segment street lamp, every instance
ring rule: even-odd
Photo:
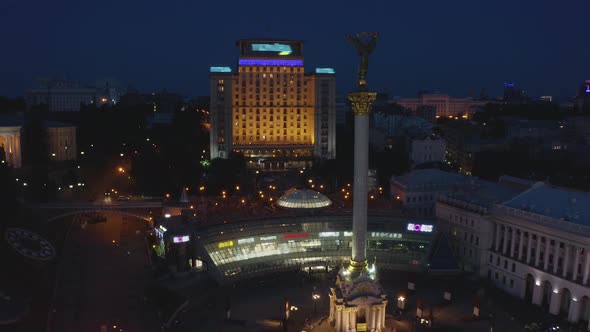
[[[312,294],[312,298],[314,303],[314,313],[317,313],[317,303],[320,298],[320,295],[314,291]]]
[[[405,308],[405,297],[403,296],[399,296],[397,300],[398,300],[397,305],[398,309],[400,310],[404,310]]]

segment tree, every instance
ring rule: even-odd
[[[17,202],[17,191],[16,182],[12,174],[11,168],[5,163],[0,163],[0,211],[2,211],[2,218],[0,218],[0,233],[2,233],[8,222],[16,216],[17,208],[16,210]],[[0,153],[3,153],[3,148],[0,147]]]
[[[48,168],[49,162],[48,136],[46,127],[47,111],[46,105],[34,106],[30,111],[25,114],[25,122],[23,139],[25,148],[22,150],[26,152],[23,157],[24,161],[31,166],[30,181],[28,188],[30,195],[30,199],[37,201],[43,201],[47,199]]]

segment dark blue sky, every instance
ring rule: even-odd
[[[370,89],[411,97],[418,89],[434,89],[460,97],[484,88],[492,95],[500,94],[503,80],[514,80],[534,96],[545,94],[571,96],[583,80],[590,79],[590,34],[588,18],[590,0],[450,0],[394,1],[390,0],[290,1],[253,0],[249,1],[149,0],[0,0],[0,95],[17,96],[33,85],[36,77],[66,78],[90,82],[102,78],[116,78],[124,84],[130,84],[146,92],[166,88],[189,96],[208,95],[208,68],[212,65],[231,65],[235,70],[237,54],[235,39],[256,37],[278,37],[304,40],[307,69],[319,66],[334,67],[338,75],[337,90],[345,92],[353,89],[357,64],[354,48],[345,41],[344,34],[362,31],[377,31],[381,33],[377,48],[371,57],[368,80]]]

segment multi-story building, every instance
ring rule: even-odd
[[[444,139],[434,135],[430,135],[423,139],[413,139],[411,143],[411,160],[415,165],[432,162],[444,162],[446,154],[446,147]]]
[[[393,199],[399,201],[407,213],[419,216],[434,217],[436,198],[438,194],[447,192],[455,188],[466,186],[474,182],[477,178],[466,176],[461,174],[448,172],[437,169],[416,169],[401,176],[393,176],[390,180],[390,192]]]
[[[303,167],[309,164],[315,159],[335,159],[336,96],[334,71],[330,68],[317,68],[314,73],[308,74],[304,73],[303,41],[285,40],[252,40],[239,40],[237,44],[239,48],[238,71],[234,74],[229,67],[211,67],[210,80],[210,120],[211,124],[210,139],[210,150],[211,158],[227,158],[232,151],[243,154],[250,166],[268,169],[279,169]]]
[[[447,153],[446,159],[452,164],[459,167],[460,172],[470,175],[472,174],[476,154],[482,151],[501,151],[505,149],[507,142],[502,139],[497,139],[482,137],[482,129],[465,121],[450,121],[439,126],[443,130]]]
[[[77,148],[76,131],[76,127],[59,122],[53,121],[47,121],[48,146],[50,155],[50,160],[57,161],[76,160],[77,156],[76,154]]]
[[[590,224],[590,193],[552,187],[543,183],[538,183],[517,195],[503,194],[477,200],[478,195],[469,194],[462,197],[441,196],[437,203],[437,214],[440,229],[450,234],[457,249],[455,253],[476,273],[487,278],[499,288],[530,303],[544,307],[552,315],[564,315],[571,322],[590,321]],[[478,240],[472,241],[474,235]]]
[[[469,118],[475,107],[483,104],[484,102],[475,100],[468,98],[451,98],[450,96],[441,94],[422,94],[415,98],[402,98],[397,101],[398,104],[406,108],[416,111],[421,106],[431,106],[436,108],[436,117],[462,117]]]
[[[75,81],[42,79],[38,81],[38,87],[28,90],[25,97],[26,104],[28,109],[34,106],[43,104],[47,106],[48,110],[54,112],[75,112],[80,111],[81,105],[88,105],[92,104],[101,105],[112,105],[118,102],[119,92],[117,88],[109,86],[107,82],[104,87],[100,87],[85,85]]]
[[[346,123],[346,114],[347,112],[351,112],[351,110],[347,102],[347,98],[346,95],[342,94],[337,94],[336,97],[336,122],[337,126],[344,126]]]
[[[470,185],[465,185],[446,192],[439,192],[436,201],[436,214],[439,226],[439,231],[447,234],[454,254],[458,260],[463,270],[477,273],[482,277],[486,277],[487,256],[488,250],[492,245],[492,240],[489,235],[494,231],[490,221],[492,210],[495,204],[499,204],[514,197],[532,186],[533,182],[507,176],[502,176],[498,183],[476,180]]]

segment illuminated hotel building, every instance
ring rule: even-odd
[[[332,68],[316,68],[314,74],[306,74],[304,70],[303,41],[271,40],[240,40],[236,43],[239,48],[238,71],[234,74],[229,67],[210,67],[211,122],[210,143],[211,158],[227,158],[232,151],[244,154],[250,166],[268,169],[280,169],[304,167],[316,159],[335,159],[335,98],[335,76]]]

